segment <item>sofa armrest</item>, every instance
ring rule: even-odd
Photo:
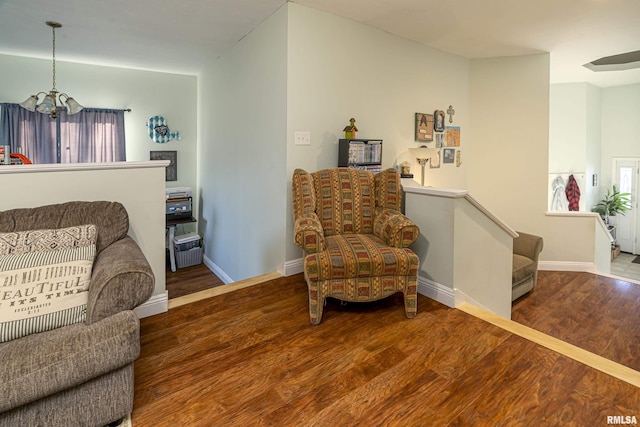
[[[537,263],[539,254],[543,248],[543,239],[542,237],[518,231],[519,236],[513,239],[513,253],[527,257]]]
[[[325,250],[325,241],[323,229],[318,217],[315,213],[307,213],[296,218],[294,226],[294,235],[296,244],[308,254],[315,253]]]
[[[154,289],[155,279],[150,265],[136,242],[129,235],[115,242],[104,249],[95,260],[89,290],[87,308],[86,323],[91,324],[124,310],[131,310],[149,299]]]
[[[377,211],[374,222],[374,234],[382,239],[387,245],[398,248],[406,248],[418,239],[420,232],[418,226],[405,216],[396,210],[382,208]]]

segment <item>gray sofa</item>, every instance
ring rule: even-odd
[[[522,232],[518,232],[519,236],[513,239],[513,258],[512,281],[512,301],[514,301],[532,290],[537,285],[538,265],[538,261],[539,255],[543,248],[543,241],[542,237]]]
[[[85,224],[95,224],[97,228],[96,254],[89,289],[85,323],[79,323],[0,343],[0,426],[103,426],[125,417],[133,408],[133,363],[140,353],[139,322],[132,310],[150,298],[154,287],[154,276],[146,259],[136,242],[127,235],[129,224],[127,212],[119,202],[72,202],[29,209],[18,209],[0,212],[0,232],[8,232],[41,229],[53,229]]]

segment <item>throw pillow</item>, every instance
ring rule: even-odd
[[[31,334],[50,330],[85,320],[88,297],[88,290],[96,248],[96,225],[84,225],[52,230],[34,230],[6,233],[0,233],[0,343]]]

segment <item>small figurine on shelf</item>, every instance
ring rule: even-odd
[[[355,139],[356,137],[356,133],[358,130],[356,126],[355,125],[355,118],[351,118],[350,121],[350,125],[346,126],[343,130],[345,133],[345,138],[348,139]]]

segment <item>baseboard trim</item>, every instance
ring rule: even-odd
[[[557,261],[538,261],[538,270],[549,271],[564,271],[583,272],[596,273],[596,268],[594,263],[590,262]]]
[[[144,303],[134,309],[135,313],[139,319],[152,316],[158,314],[163,313],[168,311],[168,293],[165,289],[165,292],[157,295],[153,295]]]
[[[229,276],[218,266],[210,259],[205,255],[203,257],[203,263],[219,278],[226,284],[234,283],[234,280]]]
[[[463,304],[469,304],[480,308],[488,312],[494,313],[494,311],[488,308],[463,292],[458,289],[455,289],[455,298],[456,308],[459,308]]]
[[[304,267],[303,258],[300,258],[289,261],[285,261],[281,267],[277,271],[281,274],[286,277],[297,274],[302,273]]]
[[[422,295],[426,296],[451,308],[455,308],[455,290],[433,281],[422,277],[418,277],[418,292]]]

